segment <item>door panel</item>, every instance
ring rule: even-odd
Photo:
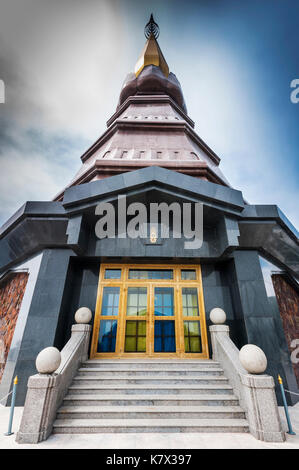
[[[147,316],[147,287],[127,287],[127,307],[126,316]]]
[[[154,312],[155,316],[174,316],[174,287],[154,287]]]
[[[200,322],[196,321],[184,321],[184,335],[185,353],[201,353],[202,351],[201,341],[200,328]]]
[[[148,298],[148,288],[145,286],[130,286],[125,288],[126,302],[126,310],[125,315],[126,317],[125,324],[124,347],[121,346],[125,353],[147,353],[147,325],[149,313]]]
[[[174,287],[156,287],[155,285],[154,290],[154,353],[176,353],[176,347],[175,322],[173,318],[175,316],[174,301]]]
[[[154,352],[157,353],[176,352],[175,324],[175,320],[155,320],[154,339]]]
[[[115,352],[116,341],[117,331],[117,321],[113,320],[102,320],[100,324],[99,336],[98,347],[97,352],[110,353],[111,351],[111,353]]]
[[[125,346],[124,351],[130,353],[139,353],[146,352],[146,321],[140,320],[126,320],[125,342]]]
[[[114,286],[116,287],[108,287],[106,285],[103,289],[103,298],[102,303],[101,316],[111,316],[118,315],[119,307],[119,303],[120,287]]]

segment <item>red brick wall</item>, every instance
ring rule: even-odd
[[[277,300],[283,324],[284,331],[289,349],[290,353],[295,349],[290,346],[292,340],[299,338],[299,296],[295,289],[286,281],[282,275],[277,274],[273,274],[272,277],[273,284]],[[299,387],[299,363],[296,364],[292,363],[298,385]]]
[[[0,283],[0,380],[1,380],[12,340],[19,312],[28,279],[28,273],[14,273],[7,280]]]

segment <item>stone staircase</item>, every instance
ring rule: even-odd
[[[155,359],[92,359],[82,364],[57,414],[52,433],[85,433],[180,432],[249,432],[245,414],[241,407],[219,364],[211,360]]]

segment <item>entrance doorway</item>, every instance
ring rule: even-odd
[[[134,265],[128,264],[114,265],[102,264],[100,272],[91,351],[91,358],[104,357],[165,357],[208,358],[208,349],[201,275],[200,265]]]

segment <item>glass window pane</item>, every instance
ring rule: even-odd
[[[166,316],[173,316],[174,312],[173,311],[173,307],[164,307],[163,310],[163,315]]]
[[[139,272],[135,270],[130,269],[129,272],[129,279],[139,279]]]
[[[146,289],[142,290],[140,290],[139,295],[139,306],[141,306],[146,307],[147,305],[147,298]]]
[[[189,324],[189,335],[192,336],[199,336],[200,333],[199,322],[188,322]]]
[[[188,316],[198,316],[198,309],[197,307],[195,308],[189,309]]]
[[[145,352],[146,350],[146,338],[144,337],[138,337],[137,340],[137,352]]]
[[[103,307],[102,311],[102,315],[112,315],[113,310],[112,307]]]
[[[120,279],[121,277],[121,269],[105,269],[105,279]]]
[[[117,321],[113,320],[102,320],[100,323],[100,328],[99,335],[97,352],[115,352],[116,337],[117,331]]]
[[[127,315],[130,316],[137,316],[137,307],[129,307],[128,305],[127,310]]]
[[[182,296],[183,316],[199,316],[198,297],[196,288],[182,288]]]
[[[193,306],[192,297],[193,296],[189,293],[186,295],[187,299],[187,304],[188,308]]]
[[[199,352],[200,350],[200,338],[198,337],[190,337],[190,346],[191,352]]]
[[[111,292],[109,294],[108,292],[107,299],[107,305],[110,307],[112,307],[114,302],[114,294],[115,293]]]
[[[135,352],[136,350],[136,337],[126,337],[125,342],[125,351],[128,352]]]
[[[102,304],[101,315],[105,316],[110,315],[118,315],[119,299],[120,287],[109,287],[105,286],[103,289],[103,297]]]
[[[131,336],[136,336],[137,328],[137,326],[136,321],[127,321],[126,324],[126,335]]]
[[[130,269],[129,272],[129,279],[173,279],[173,270],[157,269],[158,270],[151,269],[145,270],[147,269]]]
[[[155,328],[154,333],[155,337],[154,342],[154,352],[176,352],[175,335],[175,324],[174,320],[155,320]]]
[[[169,307],[172,306],[173,302],[173,291],[168,290],[166,291],[165,292],[163,298],[163,303],[165,307]]]
[[[174,299],[173,301],[174,293],[174,289],[171,287],[155,287],[155,315],[158,316],[173,316],[174,314]]]
[[[158,316],[163,316],[163,311],[162,306],[155,306],[155,315]]]
[[[138,299],[137,294],[138,290],[136,289],[129,288],[128,291],[128,305],[137,306],[138,304]]]
[[[181,270],[181,279],[184,280],[196,280],[196,270]]]
[[[138,324],[137,330],[138,332],[138,336],[145,336],[146,334],[146,322],[144,321],[139,321],[137,322]]]
[[[163,298],[162,294],[158,292],[156,288],[155,295],[155,306],[158,307],[162,307],[163,303]]]
[[[137,313],[138,316],[145,316],[147,312],[147,309],[140,307],[139,306]]]
[[[201,341],[200,328],[200,322],[196,321],[184,321],[184,332],[185,348],[185,352],[188,353],[201,353],[202,351]]]
[[[146,352],[146,321],[132,320],[126,320],[125,347],[125,352]]]
[[[145,316],[147,312],[147,289],[142,287],[129,287],[127,293],[127,315],[130,316],[134,315],[137,316]]]

